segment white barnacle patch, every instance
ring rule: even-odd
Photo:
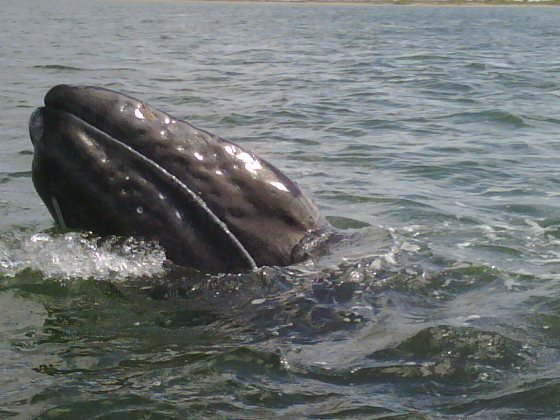
[[[235,156],[237,152],[237,148],[235,146],[231,145],[226,145],[224,149],[225,149],[226,153],[231,154],[229,155]]]
[[[142,206],[139,206],[136,208],[136,212],[139,214],[143,214],[144,212],[144,210]]]
[[[177,219],[182,220],[182,216],[180,212],[179,211],[175,211],[175,217],[176,215]]]
[[[256,175],[258,170],[262,169],[262,166],[259,161],[254,158],[253,156],[246,152],[242,152],[237,154],[237,158],[243,162],[245,166],[245,169],[250,172],[254,175]]]
[[[254,175],[257,175],[258,170],[262,169],[261,163],[253,156],[245,151],[239,150],[236,146],[232,145],[227,145],[223,148],[229,155],[233,156],[243,163],[245,169]],[[237,169],[240,167],[234,164],[232,168]]]
[[[289,191],[285,185],[283,183],[275,181],[270,181],[269,184],[273,186],[279,190],[286,192],[290,192]]]
[[[161,200],[165,200],[166,196],[165,198],[165,195],[160,192],[158,195],[159,199]]]
[[[176,147],[177,151],[182,152],[186,151],[185,150],[185,149],[184,145],[180,144]]]
[[[201,154],[197,152],[194,152],[194,155],[197,160],[202,161],[204,158],[205,157]]]
[[[134,114],[138,119],[143,120],[154,121],[155,117],[152,111],[151,112],[151,108],[143,103],[140,103],[136,105],[136,110],[135,108]]]
[[[215,170],[215,174],[218,175],[223,175],[223,172],[220,170]]]
[[[167,125],[170,124],[171,121],[169,117],[165,117],[164,119],[164,123]]]

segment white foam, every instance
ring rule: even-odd
[[[91,278],[101,280],[123,280],[131,277],[156,275],[164,272],[165,253],[160,247],[137,239],[110,238],[102,240],[95,238],[88,238],[85,234],[77,233],[56,234],[38,233],[29,237],[13,238],[7,241],[0,242],[0,275],[13,277],[25,269],[35,270],[43,273],[46,277],[66,279],[75,278]]]

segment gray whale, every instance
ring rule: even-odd
[[[45,106],[34,110],[29,123],[30,138],[34,146],[32,177],[35,188],[54,219],[63,228],[87,230],[99,235],[138,236],[158,243],[165,249],[167,257],[177,264],[214,272],[231,272],[249,270],[260,266],[289,265],[303,260],[314,239],[322,235],[328,225],[310,198],[277,168],[239,145],[179,120],[132,97],[100,87],[59,85],[52,88],[44,97]]]

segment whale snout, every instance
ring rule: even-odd
[[[42,113],[42,109],[38,108],[31,114],[29,122],[29,127],[30,139],[35,146],[41,139],[43,135],[44,129],[44,123]]]

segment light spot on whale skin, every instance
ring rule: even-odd
[[[177,212],[176,210],[175,215],[179,220],[182,220],[182,216],[180,212],[178,210]]]
[[[243,162],[245,169],[253,175],[256,176],[258,170],[262,169],[262,165],[255,157],[248,153],[240,150],[233,145],[227,145],[223,148],[228,154],[235,157],[242,162]],[[238,165],[233,165],[233,169],[239,169]]]
[[[197,152],[195,152],[194,155],[196,159],[200,161],[204,160],[204,156],[201,154]]]
[[[235,155],[237,151],[236,147],[232,145],[226,145],[224,149],[225,149],[226,153],[231,154],[229,155],[235,156]]]
[[[158,195],[159,199],[161,200],[165,200],[166,197],[160,192]]]
[[[237,155],[237,158],[241,160],[245,165],[245,169],[254,175],[257,175],[257,171],[263,168],[262,167],[262,166],[258,160],[257,160],[247,152],[242,152]]]
[[[286,192],[290,192],[289,191],[285,185],[283,183],[275,181],[270,181],[269,184],[273,186],[279,190]]]
[[[215,173],[217,175],[223,175],[223,172],[220,170],[216,170]]]
[[[129,194],[127,189],[123,188],[120,191],[120,195],[124,197],[128,196],[128,194]]]
[[[184,146],[180,144],[180,146],[179,144],[176,148],[176,150],[180,152],[184,152],[185,151],[185,147]]]
[[[55,213],[57,220],[59,224],[62,229],[66,229],[67,227],[66,223],[65,222],[58,202],[55,196],[52,196],[51,199],[52,204],[55,211]]]
[[[141,110],[137,108],[134,113],[137,118],[140,119],[144,120],[145,119],[144,115]]]
[[[140,206],[136,208],[136,212],[139,214],[143,214],[144,212],[144,210],[142,206]]]
[[[164,122],[166,125],[170,124],[171,120],[169,117],[165,117]]]
[[[95,145],[94,143],[87,135],[83,133],[79,133],[78,135],[79,139],[82,143],[88,147],[94,147]]]

